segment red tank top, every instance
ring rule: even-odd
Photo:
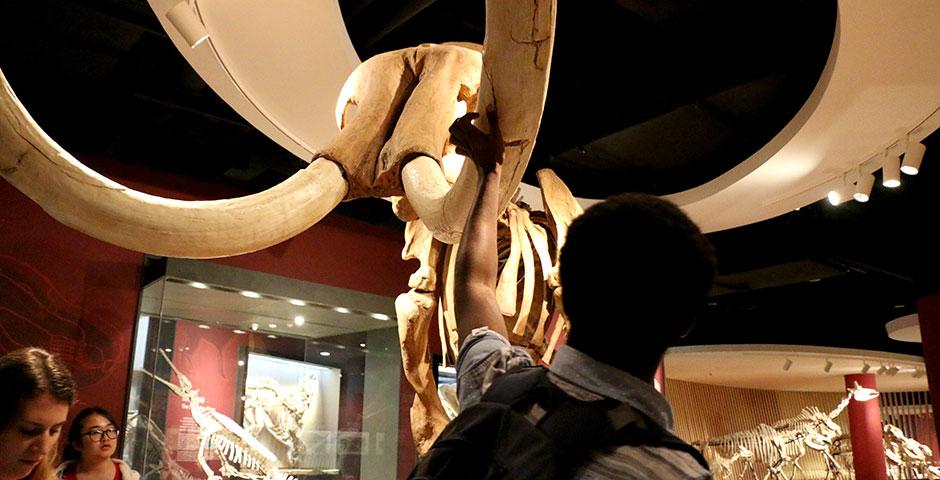
[[[62,480],[78,480],[76,470],[76,463],[72,463],[67,467],[63,473]],[[119,468],[118,464],[114,462],[114,475],[113,480],[122,480],[122,475]]]

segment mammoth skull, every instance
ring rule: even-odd
[[[555,1],[487,1],[486,30],[482,58],[475,48],[464,45],[425,45],[380,55],[362,64],[351,76],[339,100],[337,111],[342,130],[333,140],[321,147],[308,167],[266,191],[244,197],[211,201],[182,201],[149,195],[127,188],[90,170],[48,137],[31,118],[0,71],[0,175],[62,223],[104,241],[133,250],[165,256],[204,258],[236,255],[261,249],[286,240],[312,226],[342,201],[367,196],[406,195],[413,210],[439,240],[452,244],[459,238],[479,176],[469,161],[456,180],[450,183],[441,168],[442,157],[448,150],[448,129],[460,100],[481,110],[495,104],[506,143],[501,199],[504,207],[519,184],[534,145],[545,97],[554,29]]]

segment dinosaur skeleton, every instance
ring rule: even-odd
[[[723,457],[720,453],[713,449],[707,451],[707,459],[712,471],[714,478],[718,480],[730,480],[734,478],[733,469],[733,465],[739,460],[744,460],[746,470],[741,474],[740,478],[744,478],[743,475],[747,472],[752,474],[753,480],[757,480],[756,472],[754,469],[752,460],[754,456],[752,452],[743,446],[739,445],[737,451],[729,457]]]
[[[309,376],[297,387],[284,387],[274,380],[265,378],[246,385],[243,422],[246,430],[257,439],[262,430],[267,432],[287,448],[289,467],[299,467],[307,448],[301,437],[304,414],[316,404],[319,383],[315,376]]]
[[[912,438],[907,437],[899,427],[891,424],[885,424],[883,429],[884,435],[885,454],[889,464],[888,472],[890,477],[896,479],[907,478],[940,479],[940,467],[931,463],[930,458],[934,455],[931,448]]]
[[[750,457],[728,453],[743,448],[753,453],[753,458],[764,468],[763,480],[793,480],[803,469],[800,461],[809,450],[817,452],[823,457],[826,467],[826,479],[848,476],[833,454],[836,442],[842,435],[842,428],[833,420],[842,414],[852,400],[865,401],[877,398],[878,392],[855,383],[836,407],[827,413],[814,406],[804,408],[799,416],[778,421],[772,425],[760,424],[756,428],[692,443],[711,458],[734,459],[720,461],[717,465],[713,464],[713,476],[727,478],[733,469],[734,461],[742,459],[748,463],[738,477],[742,479],[749,470],[754,480],[758,477]],[[709,452],[715,448],[718,452]]]
[[[143,448],[146,453],[142,470],[142,480],[196,480],[189,471],[182,467],[172,458],[170,450],[166,444],[164,432],[147,416],[142,414],[137,410],[129,410],[125,430],[125,437],[130,442],[140,441],[134,436],[143,430],[146,434]],[[139,447],[132,445],[131,450]]]
[[[176,367],[163,350],[158,350],[177,377],[178,385],[150,373],[152,378],[163,384],[180,397],[184,408],[188,409],[193,420],[199,429],[198,435],[199,445],[197,460],[209,480],[219,480],[223,477],[250,480],[297,480],[293,477],[279,471],[279,461],[277,457],[230,418],[205,405],[205,398],[199,395],[199,390],[193,388],[192,382]],[[206,450],[214,452],[221,462],[218,476],[208,464],[206,457]]]

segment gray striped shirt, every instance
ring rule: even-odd
[[[673,420],[671,410],[664,397],[650,385],[623,371],[597,361],[571,347],[563,346],[557,352],[549,373],[550,380],[569,394],[582,400],[596,400],[608,398],[627,403],[666,429],[673,431]],[[692,456],[684,452],[664,447],[640,446],[621,446],[593,449],[575,470],[574,480],[616,479],[631,480],[702,480],[711,478],[710,473],[701,467]],[[533,364],[532,359],[523,348],[511,346],[501,335],[484,328],[473,331],[461,348],[457,364],[457,387],[461,410],[477,403],[498,375]]]

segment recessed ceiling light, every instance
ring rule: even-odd
[[[359,346],[363,348],[367,347],[366,346],[366,344],[364,343],[360,343]]]
[[[307,304],[304,301],[296,299],[291,299],[290,298],[289,303],[296,306],[304,306]]]
[[[322,351],[318,353],[322,356],[327,357],[331,355],[331,353],[327,351]]]
[[[374,313],[369,315],[371,316],[371,317],[379,320],[383,320],[386,321],[391,320],[391,317],[385,314],[379,313]]]
[[[238,329],[236,329],[232,331],[236,334],[245,334],[246,332],[242,330]]]
[[[251,291],[242,291],[239,293],[243,296],[250,298],[260,298],[261,296],[259,293]]]
[[[207,284],[200,282],[191,282],[188,284],[192,287],[199,289],[205,289],[209,288]]]
[[[277,324],[273,323],[268,324],[269,328],[273,329],[277,328]]]
[[[278,336],[274,335],[269,334],[268,336],[267,334],[267,338],[274,339],[278,338],[276,337]]]
[[[240,368],[241,367],[245,365],[245,362],[242,360],[238,360],[237,364]]]
[[[343,313],[346,314],[351,313],[351,310],[347,308],[343,307],[335,307],[334,310],[335,311],[339,313]]]
[[[203,324],[198,325],[198,328],[203,329],[210,329],[211,327],[207,325]]]
[[[298,315],[294,317],[293,321],[294,325],[298,326],[302,326],[305,322],[305,318],[301,315]]]
[[[164,351],[168,353],[172,352],[172,349],[168,348],[164,349]]]
[[[259,326],[257,323],[252,323],[250,326],[251,330],[255,331],[258,330]]]

